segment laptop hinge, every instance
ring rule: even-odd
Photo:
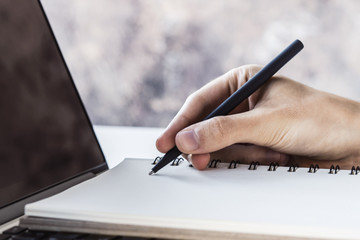
[[[0,225],[15,218],[19,217],[24,214],[24,208],[26,204],[40,200],[58,193],[67,189],[73,186],[89,179],[96,176],[97,175],[91,172],[88,172],[81,175],[59,184],[48,189],[33,195],[25,199],[21,200],[1,209],[0,210]]]

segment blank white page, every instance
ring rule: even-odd
[[[360,196],[359,188],[360,175],[349,175],[350,170],[342,170],[337,174],[328,174],[329,170],[321,169],[314,173],[307,173],[308,169],[301,168],[294,172],[287,172],[288,168],[280,167],[274,172],[268,171],[266,166],[259,166],[257,170],[249,171],[247,165],[240,165],[235,169],[229,169],[224,166],[200,171],[188,166],[188,162],[183,162],[178,166],[167,166],[152,176],[148,176],[152,160],[136,159],[126,159],[116,167],[94,178],[54,196],[38,202],[27,205],[25,215],[32,216],[69,219],[100,222],[136,224],[143,225],[197,229],[271,234],[333,238],[360,238],[360,210],[359,206]]]

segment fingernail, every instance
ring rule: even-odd
[[[192,154],[188,154],[187,157],[187,159],[191,165],[192,163]]]
[[[178,144],[179,144],[183,151],[188,152],[188,153],[195,150],[199,148],[199,145],[197,137],[193,129],[188,131],[183,131],[178,133],[176,137],[177,139]]]

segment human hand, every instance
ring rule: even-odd
[[[314,89],[282,76],[276,75],[228,115],[216,117],[205,121],[199,122],[262,68],[254,65],[247,65],[232,70],[209,83],[188,97],[182,108],[156,142],[157,149],[162,152],[167,152],[176,144],[180,151],[186,154],[189,161],[198,169],[204,169],[208,164],[210,160],[215,158],[224,161],[238,160],[243,163],[258,161],[262,164],[277,162],[282,166],[294,161],[300,166],[307,166],[315,160],[321,168],[327,168],[333,164],[339,164],[343,168],[349,168],[360,163],[360,103],[331,94]]]

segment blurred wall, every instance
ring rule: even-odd
[[[283,69],[281,73],[313,87],[348,97],[356,100],[360,100],[360,9],[360,1],[354,0],[343,1],[339,0],[271,0],[117,0],[42,0],[43,4],[64,55],[93,123],[136,126],[166,126],[179,109],[188,95],[219,75],[237,66],[252,63],[264,65],[286,46],[297,38],[303,41],[305,49]]]

